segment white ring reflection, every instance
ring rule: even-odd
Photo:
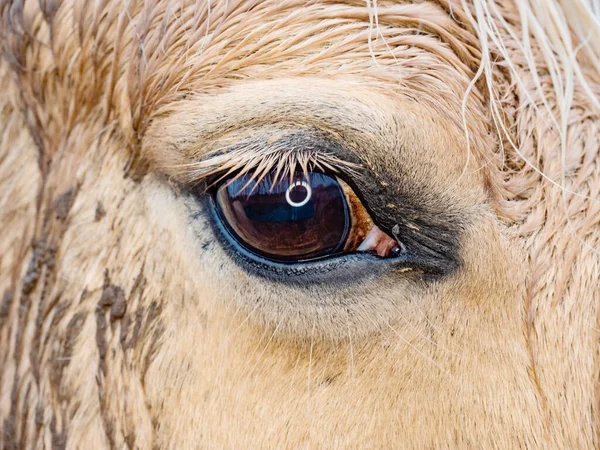
[[[303,206],[309,202],[312,196],[312,190],[309,184],[305,181],[296,180],[292,183],[286,191],[285,197],[288,204],[293,207],[299,207]],[[290,194],[298,187],[303,187],[306,191],[306,196],[303,200],[299,202],[295,202],[291,199]]]

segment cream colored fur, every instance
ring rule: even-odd
[[[47,448],[594,448],[600,446],[600,35],[598,2],[581,0],[301,1],[232,1],[0,0],[0,448]],[[211,151],[232,143],[284,135],[304,126],[329,132],[364,160],[374,174],[386,173],[397,188],[416,189],[462,220],[459,272],[433,282],[423,282],[417,273],[372,278],[360,283],[303,290],[253,277],[235,265],[216,240],[202,206],[189,195],[190,169]]]

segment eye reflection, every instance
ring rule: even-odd
[[[312,196],[312,190],[309,183],[305,181],[295,180],[289,187],[286,191],[286,200],[289,205],[293,207],[299,207],[303,206],[310,201],[310,199]]]
[[[218,189],[216,197],[218,208],[225,221],[243,245],[264,256],[281,261],[298,261],[315,258],[339,252],[343,249],[351,224],[348,207],[342,188],[335,178],[322,173],[312,172],[305,175],[299,172],[294,174],[293,179],[285,177],[273,182],[273,175],[268,175],[259,181],[252,179],[252,175],[246,174],[226,182]]]

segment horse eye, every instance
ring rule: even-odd
[[[367,212],[351,189],[342,181],[333,176],[318,172],[295,172],[292,177],[278,177],[273,172],[257,180],[252,174],[237,175],[226,180],[217,187],[215,204],[220,218],[241,245],[254,253],[273,260],[285,262],[298,262],[356,251],[369,251],[385,257],[399,253],[399,245],[374,225]]]

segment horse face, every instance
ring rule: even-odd
[[[598,132],[592,46],[585,47],[578,58],[541,17],[532,41],[520,41],[524,18],[536,14],[513,5],[482,10],[484,2],[280,2],[106,2],[92,5],[75,2],[35,4],[12,2],[2,5],[2,156],[2,292],[0,308],[0,410],[5,444],[145,448],[321,446],[326,447],[511,447],[578,446],[596,444],[598,259],[597,251]],[[566,51],[562,67],[544,51],[548,41]],[[562,12],[571,23],[584,19],[565,6]]]

